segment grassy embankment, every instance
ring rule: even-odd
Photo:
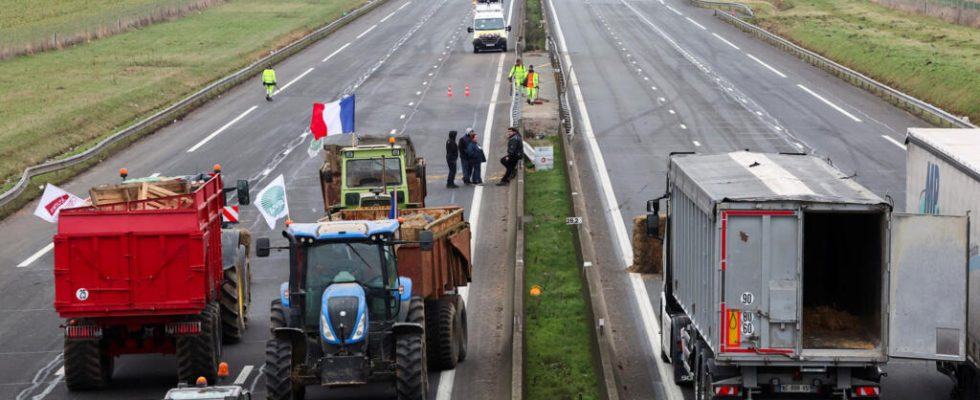
[[[541,51],[545,50],[546,32],[542,21],[545,20],[543,14],[541,0],[525,0],[525,20],[527,21],[524,32],[525,38],[525,51]]]
[[[863,0],[744,0],[756,13],[755,23],[796,43],[902,91],[938,106],[957,115],[966,115],[975,123],[980,121],[980,29],[952,24],[937,18],[901,12]]]
[[[198,90],[206,84],[241,68],[281,46],[341,16],[344,12],[363,4],[367,0],[284,0],[272,2],[261,0],[235,0],[171,22],[161,23],[69,48],[0,61],[0,158],[0,190],[8,190],[19,177],[25,167],[80,151],[117,130]],[[57,1],[48,7],[62,7],[63,2]]]
[[[554,169],[547,171],[529,171],[525,178],[525,200],[526,214],[532,217],[525,227],[526,286],[538,285],[542,288],[540,296],[527,298],[525,303],[526,335],[526,394],[528,399],[599,399],[599,387],[592,360],[592,342],[582,281],[573,243],[573,227],[565,224],[565,219],[571,212],[566,174],[563,168],[564,160],[557,137],[550,137],[555,150]]]

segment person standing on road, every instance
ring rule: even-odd
[[[524,80],[524,86],[526,87],[527,97],[527,104],[534,104],[537,98],[537,93],[539,84],[538,79],[538,74],[534,70],[533,65],[528,67],[528,71],[526,76]]]
[[[483,183],[481,175],[481,164],[487,161],[484,151],[477,142],[477,134],[471,130],[468,135],[469,137],[469,142],[467,148],[467,154],[469,159],[470,177],[470,183],[477,185],[482,185]]]
[[[272,97],[275,88],[278,88],[275,71],[270,63],[262,74],[262,82],[266,89],[266,101],[272,101]]]
[[[467,128],[463,136],[459,140],[457,150],[459,154],[463,183],[467,185],[471,184],[470,178],[471,174],[470,162],[469,161],[468,149],[470,138],[470,133],[473,132],[473,128]]]
[[[509,127],[507,131],[508,140],[506,150],[506,155],[500,159],[501,164],[507,169],[503,177],[497,185],[502,186],[508,185],[510,181],[516,177],[517,170],[516,169],[523,157],[523,141],[521,136],[515,127]]]
[[[508,81],[513,83],[514,87],[511,89],[518,90],[519,94],[519,88],[522,84],[527,74],[527,68],[523,65],[522,60],[518,58],[515,63],[512,67],[508,76]]]
[[[449,169],[446,188],[459,188],[454,182],[457,168],[457,158],[459,158],[459,148],[456,140],[457,132],[458,131],[452,130],[449,132],[446,144],[446,157],[448,168]]]

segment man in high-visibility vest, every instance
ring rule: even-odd
[[[511,69],[508,77],[508,81],[512,82],[517,87],[521,86],[525,77],[526,77],[527,73],[526,67],[522,63],[521,59],[517,58],[515,64]]]
[[[275,72],[270,63],[262,74],[262,82],[266,89],[267,94],[265,99],[268,101],[272,101],[272,96],[274,92],[274,89],[278,87]]]
[[[537,99],[537,95],[539,83],[538,74],[534,70],[533,65],[528,67],[528,72],[524,80],[524,86],[526,87],[527,101],[528,104],[534,104],[535,100]]]

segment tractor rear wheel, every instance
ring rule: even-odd
[[[266,362],[263,369],[267,388],[267,399],[272,400],[301,400],[305,398],[305,386],[295,385],[291,382],[292,363],[291,359],[292,355],[292,349],[291,344],[287,341],[276,339],[269,339],[266,344]]]
[[[437,313],[428,318],[437,320],[437,332],[426,332],[431,335],[435,335],[435,339],[429,342],[435,342],[436,349],[430,349],[430,353],[435,353],[435,358],[432,360],[434,365],[438,369],[454,369],[458,363],[460,350],[459,345],[460,344],[459,337],[460,336],[456,305],[454,297],[445,297],[439,300]]]
[[[193,384],[197,377],[203,376],[210,382],[216,382],[216,374],[221,354],[221,326],[219,306],[212,302],[207,305],[200,315],[194,317],[192,321],[200,322],[201,330],[198,335],[184,335],[176,337],[176,353],[179,381]]]
[[[66,340],[64,347],[64,365],[65,379],[68,389],[72,391],[99,388],[106,386],[109,382],[113,371],[113,358],[102,352],[100,342],[96,340]]]
[[[280,328],[288,326],[287,318],[284,306],[283,307],[281,299],[275,299],[271,301],[270,318],[270,329]]]
[[[246,270],[246,260],[244,246],[240,246],[234,266],[225,270],[220,300],[221,310],[220,315],[221,319],[224,343],[236,343],[240,341],[247,327],[248,310],[247,289],[248,272]]]

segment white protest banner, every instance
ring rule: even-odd
[[[48,222],[53,223],[57,222],[58,215],[61,209],[77,207],[84,204],[84,200],[52,184],[47,184],[40,200],[34,214]]]
[[[281,174],[276,178],[267,186],[259,192],[254,203],[267,223],[270,229],[275,229],[275,222],[289,214],[285,187],[283,175]]]

